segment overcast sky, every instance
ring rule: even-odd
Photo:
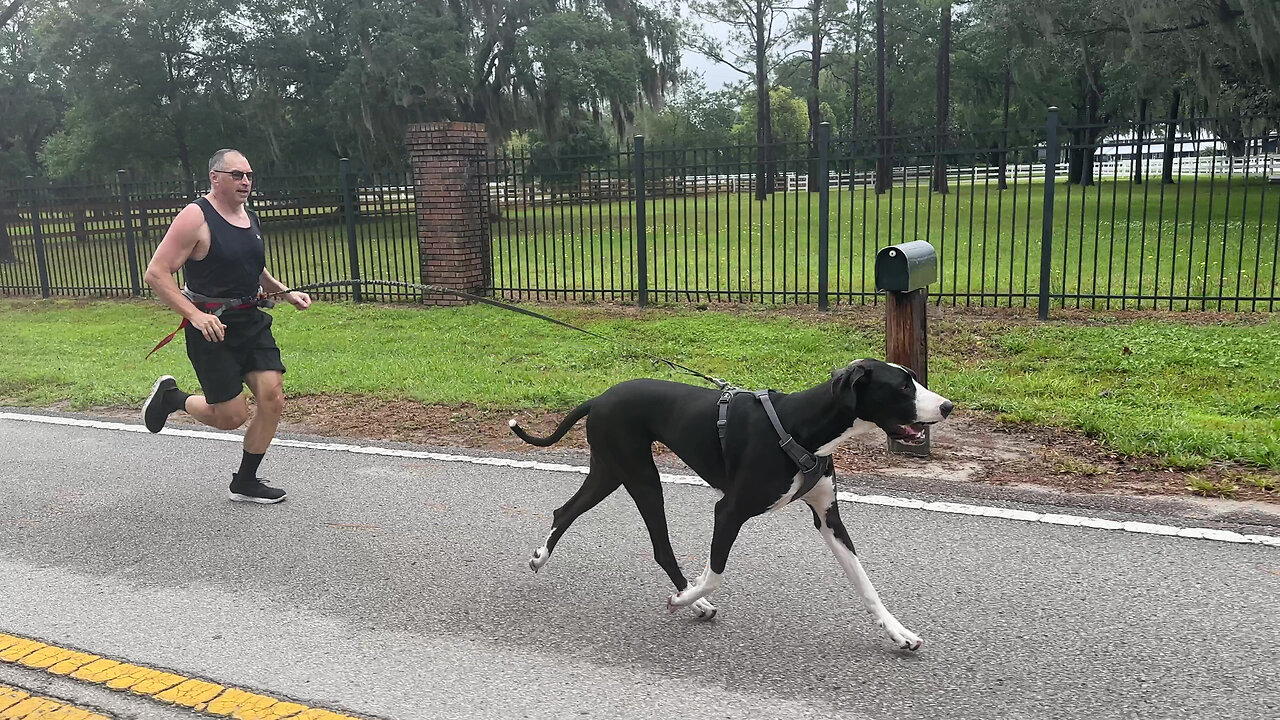
[[[749,79],[746,75],[736,71],[723,64],[712,60],[688,48],[682,50],[681,61],[682,69],[701,76],[710,91],[722,89],[726,84]],[[704,24],[704,29],[709,35],[722,41],[728,40],[729,27],[722,24],[709,22]],[[679,12],[682,19],[692,22],[702,22],[696,17],[692,16],[686,0],[675,0],[675,4],[679,6]],[[774,31],[781,32],[781,26]],[[729,53],[732,48],[726,48]]]
[[[702,77],[708,89],[714,91],[723,88],[726,84],[744,79],[746,76],[718,62],[712,60],[690,49],[682,50],[681,61],[681,68]],[[728,27],[718,23],[704,23],[704,29],[709,35],[722,41],[728,38]],[[687,21],[698,22],[697,18],[692,17],[686,0],[676,0],[681,18]]]
[[[681,64],[684,69],[702,77],[704,82],[709,90],[719,90],[726,84],[742,80],[748,77],[720,63],[713,61],[694,51],[686,49],[682,54]]]

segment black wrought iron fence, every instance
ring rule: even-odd
[[[207,182],[194,180],[154,180],[121,174],[112,182],[50,183],[32,181],[0,190],[0,294],[50,296],[67,295],[136,296],[151,295],[141,276],[172,220],[182,208],[207,191]],[[345,165],[330,172],[261,173],[248,205],[259,215],[267,242],[268,268],[276,278],[295,286],[357,278],[418,281],[420,271],[414,196],[409,170],[358,171]],[[395,301],[420,299],[420,294],[404,287],[330,288],[317,293],[323,297]]]
[[[917,239],[932,242],[940,255],[940,281],[929,293],[939,302],[982,305],[1274,310],[1280,297],[1276,276],[1280,226],[1280,159],[1276,118],[1199,118],[1091,126],[1061,125],[1054,111],[1045,125],[939,137],[933,133],[777,145],[762,163],[755,147],[646,148],[642,138],[623,150],[592,157],[563,158],[553,166],[501,154],[481,163],[480,174],[493,206],[493,291],[510,298],[625,301],[844,303],[875,302],[874,257],[883,246]]]
[[[1101,125],[1062,125],[1054,111],[1044,125],[945,136],[928,133],[818,141],[774,146],[763,159],[755,147],[652,148],[639,137],[628,147],[592,156],[543,158],[495,153],[474,168],[490,207],[490,292],[510,299],[553,301],[814,303],[820,305],[877,302],[873,261],[881,247],[912,240],[928,240],[939,251],[940,279],[929,291],[937,303],[1057,307],[1276,310],[1280,239],[1280,118],[1198,118]],[[31,295],[147,295],[140,275],[175,213],[204,190],[202,181],[153,181],[123,175],[108,181],[54,184],[33,182],[0,189],[0,293]],[[350,279],[421,281],[417,210],[409,171],[358,171],[345,167],[331,171],[263,173],[252,200],[268,236],[269,268],[294,285]],[[404,288],[358,287],[325,291],[333,298],[417,301],[422,296]]]

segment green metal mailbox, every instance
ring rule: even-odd
[[[937,256],[933,246],[925,241],[913,241],[907,243],[885,247],[878,252],[875,265],[875,280],[877,291],[910,292],[925,288],[936,281],[938,277]]]

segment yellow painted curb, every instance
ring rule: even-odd
[[[162,703],[189,708],[204,715],[249,720],[359,720],[352,716],[320,708],[316,708],[207,681],[110,659],[97,655],[50,645],[32,639],[0,633],[0,662],[13,663],[120,691],[128,691]],[[27,693],[0,685],[0,720],[16,720],[29,717],[44,720],[109,720],[104,717],[47,699],[30,697]]]
[[[111,720],[108,717],[91,711],[48,698],[38,697],[16,688],[0,685],[0,718],[7,720],[34,720],[38,718],[42,720]]]

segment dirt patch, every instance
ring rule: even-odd
[[[1163,467],[1157,459],[1116,454],[1087,436],[1058,429],[1006,424],[981,413],[967,412],[933,428],[931,458],[921,459],[889,453],[883,443],[845,446],[836,452],[835,460],[839,473],[909,478],[979,482],[999,486],[1034,486],[1072,492],[1151,496],[1216,497],[1280,504],[1280,474],[1226,463],[1190,472]],[[282,430],[293,433],[371,439],[504,453],[525,453],[533,449],[512,435],[507,422],[512,416],[533,433],[546,434],[558,424],[564,412],[483,409],[470,406],[447,407],[402,400],[387,401],[355,396],[307,396],[288,399]],[[585,436],[580,422],[555,448],[586,450]]]

